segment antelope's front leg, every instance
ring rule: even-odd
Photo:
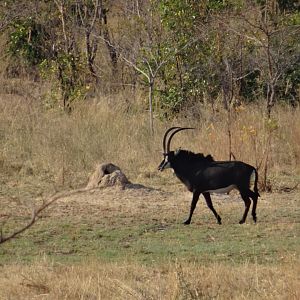
[[[192,216],[197,204],[200,194],[200,192],[198,191],[194,191],[193,194],[193,196],[190,209],[190,213],[188,218],[184,223],[185,225],[189,225],[191,222]]]
[[[204,193],[203,194],[204,198],[205,198],[208,208],[212,211],[214,215],[217,220],[217,221],[219,225],[223,224],[221,222],[221,218],[216,211],[213,206],[211,198],[210,193],[206,192]]]

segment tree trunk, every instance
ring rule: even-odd
[[[149,122],[151,135],[155,134],[154,133],[153,116],[153,94],[154,80],[152,77],[149,82]]]
[[[273,108],[275,100],[275,86],[273,82],[269,83],[268,82],[267,95],[267,114],[268,120],[271,116],[272,108]]]

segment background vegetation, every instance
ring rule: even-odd
[[[95,93],[108,94],[119,93],[120,90],[134,90],[144,85],[156,96],[153,100],[155,113],[165,117],[173,116],[185,108],[189,109],[198,102],[213,106],[219,101],[228,109],[228,104],[237,105],[250,102],[265,101],[266,109],[269,115],[275,102],[283,102],[295,105],[299,102],[300,69],[299,54],[299,29],[300,21],[298,1],[289,0],[243,1],[239,0],[167,1],[144,0],[124,1],[85,0],[75,1],[62,0],[48,1],[2,1],[0,8],[2,19],[0,26],[2,37],[2,55],[6,63],[0,70],[6,79],[21,78],[41,83],[50,81],[51,86],[47,92],[50,108],[58,104],[66,110],[72,109],[76,100],[87,99]]]

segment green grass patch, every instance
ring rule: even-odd
[[[136,222],[125,226],[116,222],[104,224],[97,224],[92,220],[88,219],[75,220],[71,217],[60,219],[46,218],[41,220],[25,233],[17,238],[0,246],[0,263],[30,262],[41,256],[45,255],[55,261],[65,263],[80,262],[88,257],[107,262],[130,261],[136,261],[148,264],[152,263],[181,260],[198,262],[202,264],[207,264],[215,262],[228,262],[232,263],[253,262],[262,264],[269,263],[275,263],[298,254],[300,242],[299,233],[300,227],[296,220],[299,216],[297,210],[290,210],[288,214],[284,211],[277,213],[277,222],[275,222],[276,215],[266,221],[261,221],[255,225],[249,219],[247,224],[242,225],[230,223],[221,225],[213,224],[211,217],[202,212],[200,217],[195,215],[195,219],[202,217],[201,224],[197,222],[189,226],[176,223],[162,223],[146,220],[140,223]],[[237,217],[233,214],[226,217],[232,220]]]

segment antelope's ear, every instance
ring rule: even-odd
[[[178,155],[181,150],[180,148],[179,148],[175,150],[174,154],[175,156]]]

